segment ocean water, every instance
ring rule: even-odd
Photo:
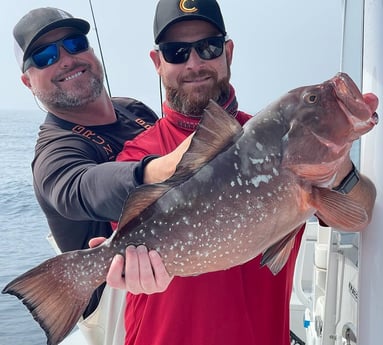
[[[30,111],[0,110],[0,231],[1,235],[0,248],[0,291],[10,281],[18,275],[35,266],[55,254],[46,239],[48,228],[45,218],[36,201],[33,193],[31,169],[30,165],[33,157],[34,147],[39,125],[45,117],[44,112],[35,109]],[[16,297],[6,294],[0,294],[0,345],[39,345],[46,344],[46,338],[44,333],[27,309]]]

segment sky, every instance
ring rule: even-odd
[[[255,113],[290,89],[301,86],[319,83],[330,78],[340,70],[341,39],[342,29],[342,1],[326,0],[317,1],[307,0],[256,0],[243,0],[239,1],[218,0],[225,19],[226,29],[235,46],[232,67],[232,83],[235,87],[241,110]],[[0,40],[2,44],[0,59],[2,70],[2,81],[0,85],[0,109],[38,109],[29,90],[20,81],[21,72],[14,58],[12,30],[17,21],[31,9],[44,6],[59,7],[91,23],[90,41],[99,57],[101,57],[95,33],[97,27],[112,96],[128,96],[141,100],[158,112],[160,108],[159,81],[148,52],[153,48],[152,26],[156,0],[133,1],[129,0],[92,0],[95,19],[93,24],[92,14],[88,0],[45,1],[41,0],[14,0],[2,2],[0,6]]]

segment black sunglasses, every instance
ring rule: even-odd
[[[42,69],[47,67],[57,62],[60,56],[59,52],[61,45],[69,54],[77,54],[85,51],[89,49],[89,44],[86,36],[82,34],[71,34],[61,39],[35,49],[25,61],[23,71],[25,71],[32,66]]]
[[[227,37],[221,36],[217,36],[215,37],[210,37],[199,40],[191,43],[187,42],[171,42],[161,43],[154,48],[161,51],[163,55],[166,62],[173,64],[178,64],[185,63],[189,58],[192,48],[194,48],[201,59],[210,60],[217,58],[222,55],[223,51],[223,47]]]

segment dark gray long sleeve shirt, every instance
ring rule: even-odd
[[[113,231],[109,222],[118,220],[124,203],[130,191],[142,182],[143,162],[114,162],[117,155],[122,149],[125,141],[133,138],[156,121],[157,117],[153,111],[142,103],[128,98],[114,98],[113,102],[118,121],[112,124],[97,126],[84,126],[62,120],[51,113],[47,114],[45,121],[41,126],[35,149],[35,156],[32,163],[33,181],[36,198],[45,214],[52,234],[61,251],[67,251],[88,248],[88,243],[91,238],[100,236],[109,237]],[[86,311],[84,317],[88,316],[97,306],[103,290],[104,283],[94,293]]]
[[[114,100],[115,110],[118,120],[113,124],[98,126],[84,126],[65,121],[48,112],[45,122],[41,125],[32,166],[35,193],[38,201],[46,216],[51,231],[59,247],[63,251],[76,249],[87,248],[89,239],[98,236],[109,237],[112,231],[110,224],[111,219],[117,221],[128,193],[139,184],[133,172],[140,168],[140,163],[126,162],[114,162],[116,156],[121,150],[125,141],[134,137],[144,129],[143,125],[153,124],[158,117],[147,107],[138,101],[124,98]]]

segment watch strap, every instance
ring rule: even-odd
[[[353,167],[349,174],[345,177],[337,187],[331,189],[341,194],[347,194],[351,192],[351,191],[359,181],[360,179],[359,173],[354,164],[352,164]]]

